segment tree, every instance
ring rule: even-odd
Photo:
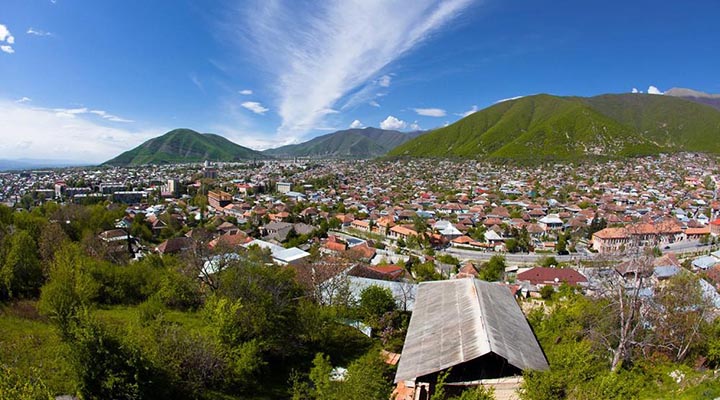
[[[42,268],[37,253],[37,248],[35,242],[28,232],[21,230],[10,236],[9,241],[9,250],[1,267],[0,272],[0,297],[37,296],[44,280]]]
[[[385,327],[380,325],[381,319],[388,313],[395,311],[397,307],[392,291],[388,288],[381,287],[376,285],[373,285],[366,288],[361,292],[360,299],[360,310],[366,323],[375,329],[382,329]]]
[[[555,293],[555,291],[552,285],[544,285],[540,290],[540,294],[543,299],[547,300],[552,299],[552,298]]]
[[[72,322],[76,319],[78,311],[83,307],[87,307],[97,294],[98,286],[87,273],[87,261],[76,244],[68,244],[58,251],[50,269],[49,281],[42,289],[38,307],[43,314],[47,316],[58,325],[62,334],[68,335]]]
[[[294,384],[294,390],[293,399],[340,400],[386,399],[390,397],[392,387],[388,379],[389,372],[379,353],[378,349],[373,349],[353,362],[348,366],[346,376],[344,380],[335,381],[331,380],[332,365],[328,356],[318,353],[313,361],[313,367],[310,372],[309,376],[312,383],[312,388],[308,388],[302,385]]]
[[[71,354],[71,363],[78,380],[78,390],[83,398],[118,399],[172,398],[172,392],[163,384],[162,373],[151,364],[143,355],[140,349],[118,332],[114,332],[84,311],[65,338],[68,343]]]
[[[556,267],[560,264],[559,263],[555,257],[551,256],[547,256],[540,258],[537,262],[539,266],[546,267]]]
[[[674,361],[682,361],[694,348],[698,348],[704,344],[700,337],[701,333],[706,322],[706,318],[712,307],[711,303],[704,293],[697,277],[690,273],[680,273],[669,279],[667,283],[659,287],[655,295],[650,319],[652,323],[653,342],[654,346],[671,357]]]
[[[567,247],[567,240],[565,236],[566,235],[560,234],[558,236],[558,241],[556,246],[556,250],[558,254],[563,255],[568,254]]]
[[[502,279],[506,266],[505,258],[503,256],[495,255],[490,258],[488,262],[483,264],[480,269],[478,276],[479,279],[487,281],[497,281]]]
[[[38,247],[40,258],[45,266],[49,266],[52,262],[57,251],[70,240],[66,233],[62,228],[59,223],[50,223],[45,226],[38,241]]]

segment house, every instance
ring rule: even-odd
[[[278,182],[276,186],[276,189],[278,193],[287,193],[291,191],[292,184],[288,182]]]
[[[535,267],[517,274],[517,281],[527,281],[534,285],[550,285],[557,286],[561,283],[566,283],[572,286],[576,286],[582,283],[587,283],[587,279],[576,270],[569,268],[559,268]]]
[[[310,254],[300,249],[293,247],[287,249],[269,242],[256,239],[244,244],[243,247],[248,248],[252,246],[258,246],[263,249],[268,249],[271,253],[273,260],[280,265],[293,265],[301,262],[306,257],[310,256]]]
[[[371,229],[369,221],[361,220],[355,220],[351,222],[350,226],[355,229],[366,232],[370,232]]]
[[[217,210],[223,210],[224,207],[232,203],[232,197],[230,194],[223,191],[208,191],[208,204]]]
[[[416,231],[407,227],[398,225],[392,227],[389,231],[390,238],[407,240],[411,236],[417,236],[418,234]]]
[[[112,242],[116,242],[120,241],[121,242],[126,241],[131,237],[126,230],[122,229],[113,229],[102,232],[99,236],[103,241],[108,243]]]
[[[445,220],[440,220],[433,225],[433,229],[438,231],[439,234],[446,238],[450,240],[462,236],[462,232],[450,222]]]
[[[606,228],[593,234],[592,240],[594,249],[601,253],[617,252],[626,249],[634,247],[645,247],[660,246],[684,240],[686,237],[680,226],[675,221],[667,220],[656,223],[642,223],[630,225],[619,228]]]
[[[702,270],[704,271],[709,269],[718,264],[719,260],[713,256],[703,256],[698,258],[697,258],[691,262],[693,269],[698,270]]]
[[[492,383],[502,378],[517,377],[527,370],[547,370],[549,366],[545,355],[510,290],[507,286],[473,279],[458,279],[445,281],[423,282],[418,287],[414,307],[395,378],[395,383],[401,383],[408,388],[414,388],[413,400],[427,400],[432,396],[439,374],[447,372],[445,389],[448,395],[454,395],[465,387]]]
[[[193,249],[195,245],[195,241],[191,238],[187,237],[176,237],[174,238],[170,238],[163,242],[155,248],[155,251],[163,255],[166,254],[176,254]]]
[[[544,217],[537,222],[547,230],[555,230],[562,229],[564,224],[562,220],[558,214],[549,214]]]
[[[710,234],[713,236],[720,236],[720,218],[714,220],[709,223],[710,230]]]

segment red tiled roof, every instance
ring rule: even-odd
[[[516,279],[519,281],[528,281],[534,284],[556,284],[559,282],[565,282],[571,285],[576,285],[581,282],[587,282],[586,278],[574,269],[568,268],[558,268],[536,267],[518,274]]]

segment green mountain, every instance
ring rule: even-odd
[[[149,140],[135,148],[124,153],[104,163],[105,165],[124,166],[150,164],[163,164],[201,162],[205,160],[226,162],[270,158],[257,151],[236,144],[221,136],[213,134],[202,134],[189,129],[175,129],[161,136]]]
[[[393,148],[421,134],[423,132],[413,132],[407,133],[391,130],[386,130],[369,127],[362,129],[348,129],[317,137],[303,143],[284,146],[278,148],[266,150],[262,153],[278,157],[317,157],[340,158],[371,158],[383,155]]]
[[[522,162],[532,162],[562,160],[579,160],[591,157],[622,157],[686,151],[720,153],[720,112],[708,106],[675,97],[643,94],[612,94],[588,98],[576,97],[563,97],[541,94],[503,102],[477,112],[446,127],[435,130],[403,144],[389,152],[388,156],[429,157],[453,157]]]

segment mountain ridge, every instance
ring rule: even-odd
[[[164,164],[201,162],[206,160],[228,162],[272,158],[257,151],[239,145],[219,135],[208,133],[202,134],[190,129],[181,128],[170,131],[160,136],[153,138],[130,150],[122,153],[113,159],[107,161],[102,165],[128,166],[150,164]]]
[[[610,94],[591,97],[567,97],[539,94],[499,103],[477,112],[450,125],[404,143],[388,153],[389,157],[449,157],[526,162],[579,160],[592,157],[619,157],[648,155],[666,152],[691,151],[720,153],[720,113],[709,106],[670,96],[643,94]]]
[[[405,132],[368,127],[342,130],[319,136],[302,143],[283,146],[263,151],[263,154],[279,157],[318,157],[341,158],[372,158],[384,155],[393,148],[425,132]]]

